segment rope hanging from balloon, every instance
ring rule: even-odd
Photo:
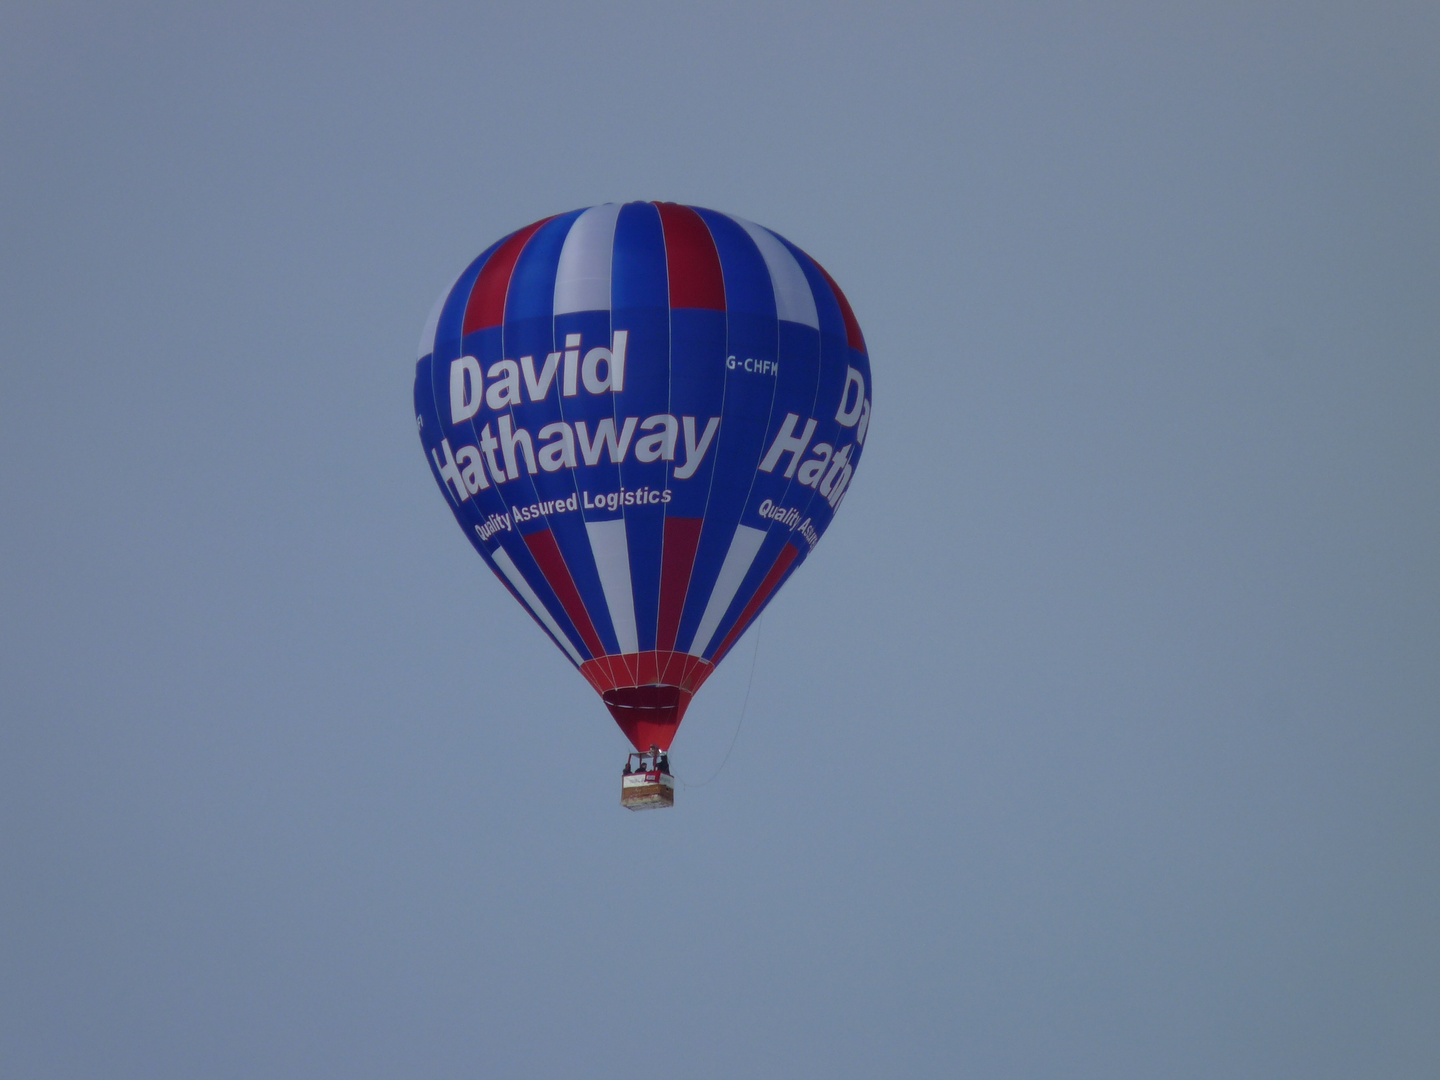
[[[686,790],[702,788],[717,778],[723,770],[736,744],[748,706],[758,657],[759,645],[764,616],[763,611],[755,625],[755,640],[752,655],[752,662],[745,692],[737,724],[728,748],[720,764],[712,775],[702,782],[692,784],[682,779],[681,783]]]

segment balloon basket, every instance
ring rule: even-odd
[[[674,779],[669,772],[667,756],[653,749],[647,754],[632,753],[626,765],[622,779],[621,806],[631,810],[644,810],[673,807],[675,786]]]

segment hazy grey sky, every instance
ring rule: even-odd
[[[21,1078],[547,1077],[1430,1078],[1440,1049],[1440,6],[1416,4],[1004,4],[5,5],[0,23],[0,1075]],[[413,346],[439,287],[501,234],[551,212],[639,197],[707,205],[770,225],[816,256],[846,289],[870,344],[877,406],[863,465],[828,537],[697,699],[674,747],[675,771],[694,785],[714,773],[732,742],[755,657],[749,706],[725,770],[664,813],[628,814],[617,805],[625,741],[593,693],[502,589],[456,530],[422,458],[410,410]]]

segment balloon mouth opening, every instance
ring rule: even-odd
[[[643,752],[654,746],[667,751],[693,694],[675,685],[653,684],[648,685],[616,688],[604,692],[601,697],[614,719],[637,750]]]

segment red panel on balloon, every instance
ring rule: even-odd
[[[698,308],[725,311],[726,307],[722,267],[708,227],[698,214],[688,207],[672,203],[657,203],[664,234],[671,308]]]
[[[674,647],[703,523],[703,518],[666,517],[664,531],[658,623],[656,641],[657,649],[664,653]]]
[[[547,529],[524,537],[526,544],[543,574],[589,650],[597,657],[605,653],[605,649],[595,629],[551,532]]]
[[[531,235],[552,218],[545,218],[521,229],[500,245],[483,267],[471,291],[462,325],[462,334],[467,335],[476,330],[500,325],[503,320],[506,297],[514,266]]]
[[[866,351],[863,336],[857,320],[845,295],[825,269],[816,263],[817,267],[831,288],[839,304],[846,328],[849,346],[862,352]]]

